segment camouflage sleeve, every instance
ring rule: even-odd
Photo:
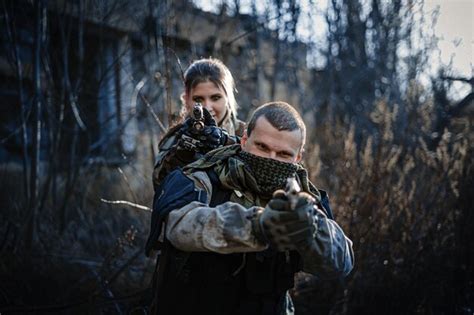
[[[157,156],[153,173],[152,177],[153,179],[153,184],[155,188],[159,185],[168,174],[179,167],[182,167],[192,162],[196,159],[194,152],[181,150],[179,153],[177,149],[179,138],[178,139],[177,129],[175,129],[170,131],[170,133],[166,135],[160,143],[159,148],[159,152]]]
[[[267,247],[256,240],[252,232],[250,217],[255,211],[255,206],[248,209],[239,204],[232,202],[227,202],[215,207],[210,207],[206,204],[198,202],[193,202],[181,208],[171,211],[168,217],[166,228],[166,238],[177,248],[184,251],[209,251],[224,254],[229,253],[262,251]],[[205,172],[198,172],[191,175],[197,187],[206,190],[208,196],[211,196],[212,188],[209,178]]]
[[[335,278],[348,275],[353,268],[354,260],[354,255],[352,247],[352,242],[344,233],[340,226],[333,220],[328,218],[323,212],[318,210],[316,216],[317,228],[314,245],[310,248],[300,251],[304,264],[303,271],[320,276],[322,278]]]
[[[163,180],[166,176],[178,167],[183,167],[198,159],[199,157],[194,151],[180,150],[178,149],[179,133],[179,129],[184,125],[178,124],[170,129],[160,142],[159,147],[159,152],[157,156],[152,178],[155,189]],[[240,143],[240,138],[243,134],[245,123],[239,120],[236,120],[235,125],[227,126],[229,137],[228,135],[226,145],[231,145],[236,143]]]

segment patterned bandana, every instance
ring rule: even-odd
[[[267,195],[272,193],[276,190],[285,188],[286,182],[289,177],[294,177],[299,168],[297,164],[283,162],[269,158],[264,158],[241,150],[238,154],[238,159],[244,162],[249,169],[256,181],[261,192]]]
[[[188,165],[183,169],[185,173],[191,173],[197,171],[206,171],[212,168],[217,175],[223,187],[233,190],[237,190],[245,194],[249,193],[255,196],[258,200],[263,201],[263,207],[276,189],[284,188],[288,177],[296,175],[303,191],[311,194],[316,200],[320,201],[320,193],[313,184],[309,181],[307,172],[302,165],[298,164],[286,163],[259,157],[242,151],[239,144],[235,144],[222,147],[209,152],[202,158]]]

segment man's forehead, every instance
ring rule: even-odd
[[[274,127],[264,115],[261,116],[256,119],[255,124],[255,125],[254,129],[258,129],[257,128],[265,130],[271,130],[276,129],[274,130],[279,131],[278,129]]]
[[[297,129],[291,131],[287,130],[280,130],[271,124],[268,119],[264,116],[261,116],[256,120],[254,130],[259,128],[259,131],[270,132],[288,133],[296,133],[301,135],[301,130]]]
[[[302,139],[301,130],[297,129],[292,131],[284,130],[279,130],[272,125],[265,116],[262,116],[257,119],[255,123],[255,127],[251,134],[251,138],[253,136],[255,142],[272,142],[266,144],[287,149],[291,149],[299,151],[302,143]]]

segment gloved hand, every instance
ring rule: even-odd
[[[185,122],[181,130],[182,135],[181,142],[181,146],[189,150],[204,154],[205,153],[226,144],[229,138],[228,134],[225,130],[218,127],[215,120],[206,108],[203,108],[204,124],[204,128],[197,130],[193,126],[193,118],[188,118]]]
[[[315,210],[314,199],[307,193],[301,192],[297,195],[294,209],[291,209],[291,202],[286,194],[283,190],[279,190],[274,193],[273,197],[262,211],[258,212],[252,221],[252,227],[257,239],[270,245],[280,251],[306,248],[308,244],[311,245],[314,240],[316,225],[314,214]]]

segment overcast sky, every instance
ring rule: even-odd
[[[433,59],[435,65],[440,63],[444,64],[448,64],[452,63],[452,75],[462,76],[469,78],[474,76],[474,0],[426,0],[426,12],[431,12],[439,7],[439,17],[435,29],[435,33],[439,39],[438,47],[439,51],[434,54]],[[462,98],[470,92],[471,88],[467,83],[456,82],[453,86],[453,91],[451,91],[451,96],[456,99]]]
[[[474,0],[426,0],[426,10],[431,11],[439,7],[440,13],[435,29],[435,33],[439,38],[440,57],[442,62],[447,64],[452,60],[454,69],[459,74],[468,77],[474,75],[473,71],[474,63]]]
[[[439,50],[434,52],[432,56],[430,74],[434,75],[441,64],[447,65],[452,64],[452,75],[464,76],[469,78],[474,76],[474,0],[425,0],[424,10],[426,19],[429,20],[431,15],[434,11],[439,9],[439,15],[434,31],[439,40],[438,45]],[[303,23],[299,26],[299,33],[303,40],[307,37],[317,41],[324,38],[324,20],[322,15],[327,5],[327,0],[312,1],[317,5],[317,13],[312,15],[312,20],[309,24]],[[222,0],[195,0],[196,3],[205,10],[214,11],[218,8]],[[455,88],[454,95],[464,95],[470,91],[470,86],[465,83],[456,83]],[[250,6],[251,0],[241,0],[242,11],[246,13],[250,10]],[[310,0],[301,0],[302,11],[303,16],[309,5]],[[309,63],[318,64],[317,60]]]

